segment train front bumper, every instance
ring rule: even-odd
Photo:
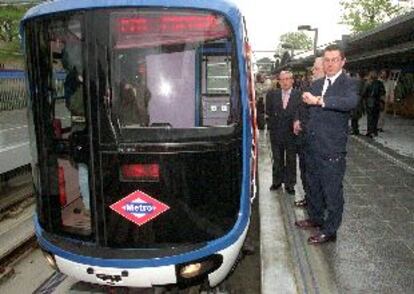
[[[237,240],[233,244],[214,254],[201,259],[183,263],[163,266],[159,266],[135,268],[107,267],[103,266],[90,265],[72,261],[56,255],[54,257],[58,270],[67,275],[79,280],[91,283],[104,285],[128,287],[149,288],[155,286],[159,286],[179,284],[195,284],[203,280],[208,279],[209,287],[214,287],[224,280],[231,270],[235,263],[238,256],[247,233],[247,227]],[[192,269],[197,268],[197,264],[204,263],[205,271],[200,271],[199,275],[184,277],[190,272],[183,269]]]

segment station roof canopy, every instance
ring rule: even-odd
[[[395,18],[373,29],[350,37],[344,40],[345,49],[349,68],[355,69],[370,68],[389,68],[396,67],[400,68],[413,66],[414,54],[414,11]]]
[[[414,11],[411,11],[377,27],[369,31],[352,36],[344,36],[342,42],[347,60],[346,68],[352,70],[364,70],[388,68],[402,69],[404,71],[414,71]],[[304,70],[312,66],[315,56],[311,55],[305,57],[293,60],[278,69],[279,70],[287,68],[294,70]]]

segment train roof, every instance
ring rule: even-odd
[[[53,1],[45,2],[30,9],[23,18],[21,24],[23,25],[27,20],[38,17],[61,12],[99,8],[120,7],[133,7],[137,6],[170,8],[178,8],[201,9],[210,10],[215,12],[219,12],[225,15],[233,25],[238,25],[240,21],[241,15],[240,11],[234,2],[227,0],[150,0],[152,1],[146,0],[57,0]]]

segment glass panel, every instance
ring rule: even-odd
[[[239,112],[239,95],[236,65],[232,63],[235,54],[230,45],[232,41],[231,31],[223,18],[214,14],[187,11],[183,12],[172,11],[168,12],[140,11],[142,12],[117,12],[111,14],[112,78],[112,104],[110,104],[113,122],[121,132],[121,140],[130,140],[126,136],[140,137],[130,131],[151,127],[160,139],[169,131],[165,129],[183,129],[183,135],[187,133],[187,138],[191,138],[191,129],[202,127],[208,132],[207,136],[214,136],[214,129],[204,128],[208,126],[231,127],[239,116],[233,114]],[[221,99],[208,99],[202,96],[206,84],[210,94],[221,94]],[[203,61],[207,58],[207,51],[209,55],[213,54],[217,57],[208,57],[211,62],[205,65]],[[216,107],[220,111],[213,111]]]
[[[38,71],[39,79],[34,82],[43,86],[33,107],[39,107],[39,112],[35,113],[34,121],[40,129],[39,138],[43,138],[42,147],[43,164],[42,183],[43,189],[41,193],[42,200],[47,199],[49,206],[44,208],[50,211],[50,216],[54,229],[65,231],[72,234],[87,235],[91,232],[89,173],[89,145],[86,112],[86,98],[84,86],[83,42],[80,16],[69,16],[50,21],[46,21],[38,25],[39,33],[33,40],[39,47],[37,66],[32,69]]]
[[[231,88],[230,90],[231,74],[231,61],[227,58],[220,56],[211,56],[206,59],[207,75],[207,88],[206,90],[207,94],[230,94]]]

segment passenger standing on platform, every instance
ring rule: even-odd
[[[273,90],[280,89],[279,76],[279,74],[278,74],[271,76],[271,81],[270,90]]]
[[[307,206],[307,200],[306,200],[309,196],[309,185],[306,178],[305,153],[305,136],[306,124],[308,120],[308,105],[303,102],[298,109],[296,119],[294,122],[293,129],[294,132],[297,137],[300,173],[303,189],[305,193],[304,198],[293,202],[296,207],[303,207]],[[312,69],[312,83],[319,79],[324,78],[325,74],[323,66],[323,57],[317,57],[314,62]]]
[[[325,74],[323,66],[323,58],[321,57],[317,57],[314,62],[314,64],[312,68],[312,83],[319,79],[323,78],[325,75]]]
[[[283,182],[285,185],[285,189],[288,194],[295,195],[294,187],[296,183],[296,149],[295,136],[293,132],[293,122],[298,108],[301,101],[300,96],[300,92],[292,88],[293,84],[293,76],[291,72],[287,71],[282,71],[279,76],[279,80],[281,88],[269,91],[266,97],[266,114],[268,118],[268,127],[270,134],[271,146],[273,159],[272,182],[269,190],[276,190],[280,188]]]
[[[258,128],[262,130],[265,126],[265,97],[271,86],[271,82],[269,79],[265,79],[265,78],[262,74],[258,73],[256,77],[255,89],[256,95],[256,102],[257,120]]]
[[[378,135],[378,120],[379,118],[381,101],[384,97],[385,93],[385,89],[383,83],[378,79],[378,75],[376,71],[371,71],[369,77],[369,83],[365,90],[364,97],[366,97],[367,122],[367,131],[366,136],[371,138]]]
[[[378,123],[378,129],[379,133],[384,131],[385,121],[385,117],[386,113],[388,110],[389,106],[393,103],[394,93],[394,81],[390,79],[390,71],[388,70],[381,70],[380,75],[380,80],[383,84],[385,89],[385,96],[383,100],[380,105],[380,111]]]
[[[267,93],[270,89],[271,87],[271,83],[270,79],[267,79],[263,74],[259,73],[258,72],[256,79],[255,87],[256,93],[256,98],[258,98],[262,97],[263,99],[265,98]]]
[[[323,58],[324,71],[326,75],[324,79],[317,80],[312,84],[310,92],[303,93],[303,101],[310,106],[306,134],[306,175],[309,183],[310,193],[308,200],[308,207],[309,219],[295,221],[296,226],[302,229],[307,229],[319,227],[320,231],[308,238],[308,243],[317,245],[326,242],[336,240],[337,231],[341,223],[344,203],[342,183],[345,171],[346,163],[345,159],[349,117],[351,110],[355,108],[358,102],[358,86],[357,82],[343,73],[342,69],[346,61],[342,49],[336,45],[331,45],[325,48]],[[325,218],[325,207],[328,213]]]
[[[366,91],[367,83],[366,78],[366,74],[361,72],[360,74],[359,72],[359,88],[358,86],[359,101],[357,106],[351,113],[351,121],[352,135],[358,135],[360,134],[359,127],[359,120],[363,115],[365,112],[365,105],[364,100],[365,102],[364,96],[363,96]]]

